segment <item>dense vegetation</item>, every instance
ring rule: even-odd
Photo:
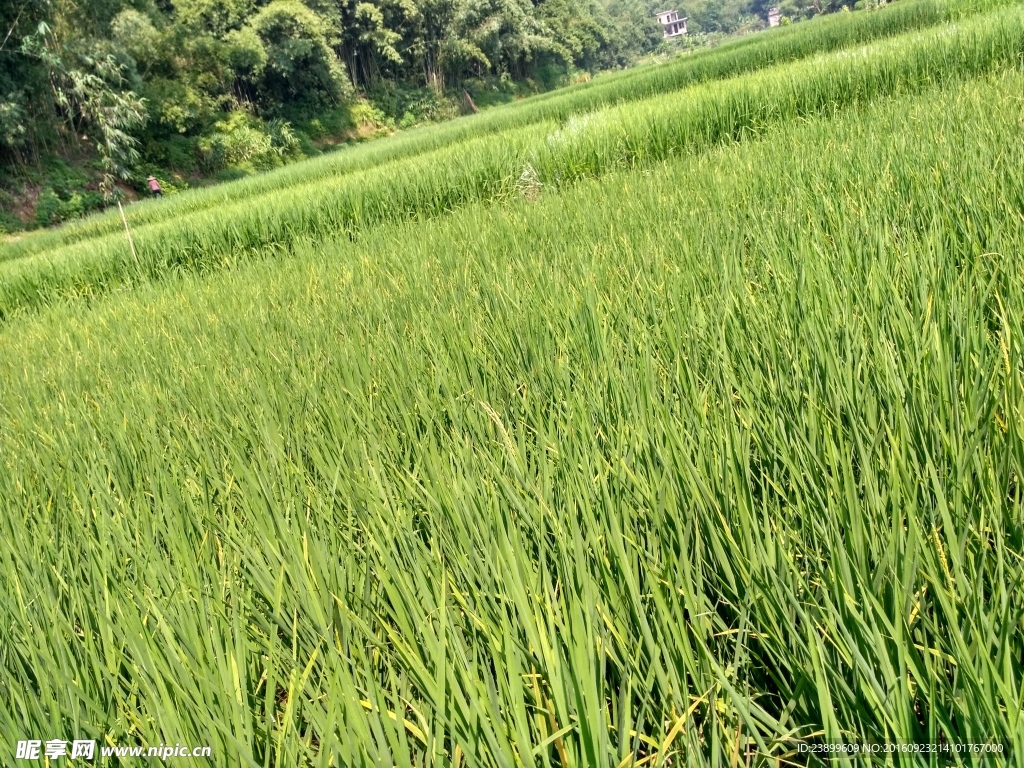
[[[653,15],[660,7],[652,0],[263,0],[20,0],[0,7],[0,232],[73,220],[121,196],[146,192],[146,175],[156,173],[169,193],[212,179],[235,178],[329,150],[344,141],[384,134],[419,123],[438,120],[625,65],[654,50],[681,50],[707,39],[707,33],[667,46]],[[690,0],[693,30],[724,34],[765,25],[766,0]],[[788,0],[793,19],[850,6],[855,0]]]
[[[218,766],[612,766],[814,764],[799,744],[877,742],[1001,744],[1003,765],[1024,754],[1024,262],[1024,5],[986,0],[902,1],[895,7],[794,25],[650,70],[639,69],[218,187],[129,207],[134,253],[118,217],[103,216],[6,246],[0,257],[0,751],[22,738],[87,738],[114,744],[211,744]],[[874,763],[936,765],[934,756],[887,756]]]
[[[921,2],[896,5],[871,14],[841,15],[820,18],[810,26],[778,30],[767,36],[748,36],[714,49],[707,49],[665,66],[627,71],[575,88],[570,92],[555,92],[472,119],[451,121],[426,131],[422,130],[357,151],[334,154],[316,163],[305,163],[274,172],[258,175],[243,183],[223,186],[156,205],[142,205],[131,208],[127,215],[132,225],[177,218],[185,214],[243,200],[250,202],[254,195],[317,184],[354,170],[360,170],[443,147],[465,139],[548,120],[563,120],[574,114],[625,101],[630,101],[808,56],[963,17],[979,6],[972,0],[968,2]],[[10,245],[0,252],[0,258],[10,258],[120,230],[122,221],[115,213],[105,218],[99,217]],[[987,0],[986,5],[999,5]]]
[[[484,105],[495,88],[508,97],[520,91],[553,86],[572,74],[620,66],[655,46],[661,30],[638,0],[621,0],[612,10],[594,0],[546,0],[542,2],[453,0],[395,3],[384,0],[175,0],[90,0],[21,0],[0,6],[0,185],[8,191],[0,200],[7,212],[0,225],[17,226],[11,214],[18,186],[44,187],[35,202],[34,223],[44,225],[73,218],[98,206],[118,190],[143,190],[147,173],[157,172],[170,192],[194,177],[224,177],[264,170],[319,151],[344,138],[390,131],[419,121],[444,119],[469,106],[462,92],[471,88]],[[87,187],[96,172],[102,173],[105,190]]]

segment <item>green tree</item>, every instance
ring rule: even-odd
[[[131,91],[125,89],[124,67],[111,55],[100,58],[79,55],[80,67],[66,65],[58,43],[45,23],[40,23],[36,34],[24,37],[21,52],[38,60],[47,70],[54,105],[75,136],[92,131],[95,138],[95,149],[100,157],[103,170],[102,188],[106,197],[113,195],[115,179],[130,179],[130,168],[138,160],[137,139],[130,133],[145,124],[146,114],[144,103]]]
[[[334,49],[339,41],[336,31],[328,21],[297,0],[275,0],[262,8],[249,20],[248,28],[261,41],[266,58],[262,66],[243,75],[254,78],[263,111],[269,114],[291,111],[305,116],[336,105],[350,92],[344,66]]]

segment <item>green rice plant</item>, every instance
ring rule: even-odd
[[[0,329],[0,741],[6,763],[15,739],[77,736],[114,744],[211,744],[218,766],[629,766],[813,764],[801,743],[1000,743],[994,765],[1013,764],[1024,747],[1024,505],[1024,269],[1024,76],[1014,70],[778,124],[757,138],[497,205],[473,204],[437,220],[385,223],[356,240],[297,243],[292,256],[202,278],[194,274],[16,319]],[[854,757],[848,765],[936,765],[937,756]],[[974,762],[955,750],[941,756],[957,766]]]
[[[132,257],[119,233],[44,254],[0,264],[0,318],[57,300],[94,295],[113,288],[182,271],[207,271],[290,248],[297,239],[346,233],[352,238],[386,222],[442,214],[474,201],[505,200],[518,194],[518,182],[527,166],[536,170],[540,185],[557,186],[622,167],[646,166],[678,153],[702,151],[715,144],[755,135],[784,121],[828,113],[891,94],[907,92],[1019,63],[1024,55],[1024,7],[1014,6],[933,30],[897,37],[853,51],[844,51],[682,91],[672,99],[656,97],[570,119],[566,124],[543,123],[483,138],[365,171],[261,196],[175,220],[137,228],[132,234],[137,257]]]
[[[605,76],[574,88],[555,91],[469,117],[419,129],[244,180],[130,207],[127,216],[132,226],[169,221],[258,196],[332,180],[341,174],[355,172],[456,144],[469,139],[551,120],[564,121],[573,115],[737,75],[778,64],[954,20],[1006,4],[1008,0],[906,0],[875,11],[824,16],[805,23],[735,40],[716,48],[703,50],[662,66],[641,68]],[[0,260],[19,257],[120,231],[120,217],[112,213],[29,237],[0,248]]]

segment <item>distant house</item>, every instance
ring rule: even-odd
[[[675,37],[687,34],[687,17],[679,18],[677,10],[671,10],[657,13],[656,15],[659,22],[663,28],[663,33],[665,38]]]
[[[768,10],[768,19],[769,27],[776,27],[780,25],[781,17],[781,13],[780,9],[776,7],[773,7]]]

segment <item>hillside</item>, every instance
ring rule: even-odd
[[[820,765],[843,749],[850,765],[968,763],[981,752],[1001,766],[1024,754],[1024,503],[1020,481],[1024,465],[1024,5],[1010,0],[903,0],[886,7],[817,18],[243,178],[111,211],[0,245],[0,762],[13,763],[18,740],[87,739],[104,746],[210,746],[193,764],[273,766],[515,766]]]
[[[62,224],[113,206],[116,199],[129,202],[148,196],[150,175],[170,194],[253,175],[421,124],[435,123],[637,64],[658,61],[768,26],[767,0],[683,0],[691,34],[664,39],[655,0],[300,0],[19,0],[0,5],[0,237]],[[783,0],[784,23],[876,2],[872,0]]]

